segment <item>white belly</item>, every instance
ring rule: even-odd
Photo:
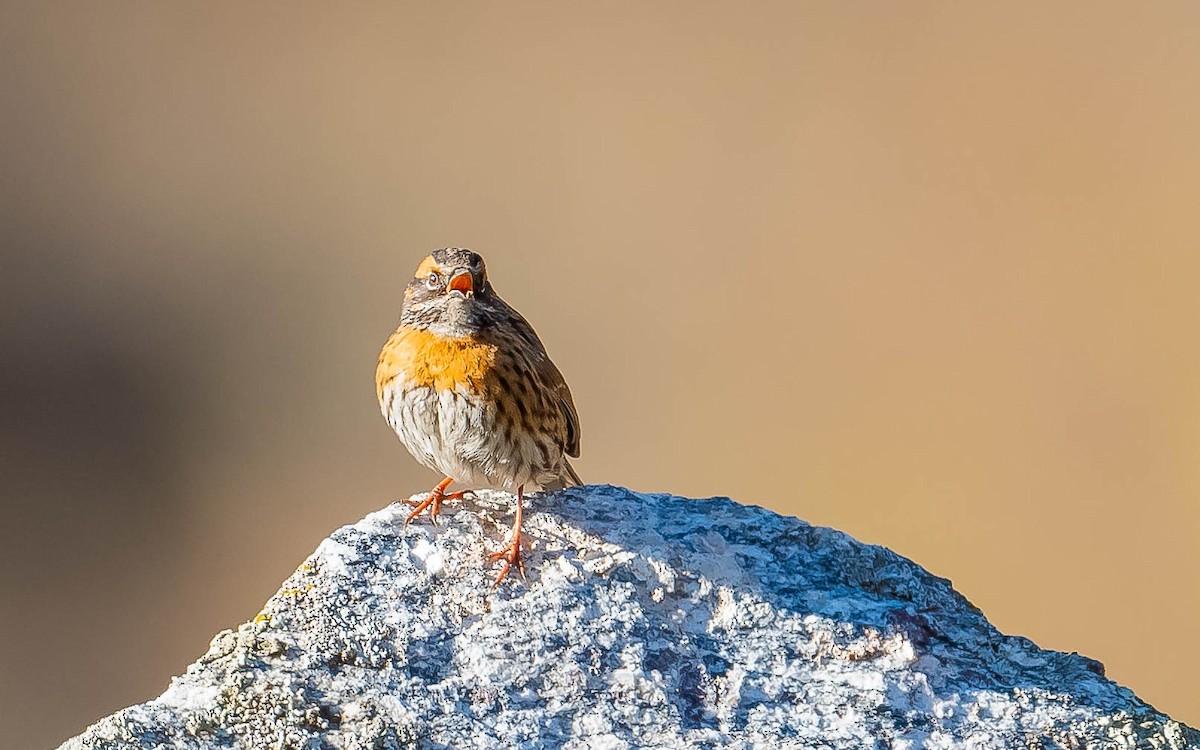
[[[532,440],[515,434],[509,440],[496,422],[496,410],[460,389],[439,391],[426,387],[414,388],[405,393],[394,381],[382,404],[383,414],[409,452],[423,465],[470,487],[515,490],[518,486],[533,482],[544,472],[540,470],[541,457]]]

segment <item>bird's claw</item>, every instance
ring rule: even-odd
[[[501,550],[488,554],[489,561],[503,560],[503,566],[493,582],[493,587],[497,587],[510,571],[511,567],[515,564],[523,579],[527,580],[522,557],[520,553],[520,537],[518,536]]]
[[[437,518],[440,513],[441,503],[447,500],[458,500],[471,493],[470,489],[448,493],[436,486],[423,500],[419,501],[410,498],[405,501],[408,505],[415,506],[414,510],[407,516],[404,522],[405,527],[418,517],[428,508],[430,512],[430,519],[433,525],[438,525]]]

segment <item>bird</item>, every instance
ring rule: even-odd
[[[488,277],[483,257],[467,248],[439,248],[423,259],[405,288],[398,327],[382,347],[376,370],[377,396],[382,415],[412,456],[422,465],[444,476],[406,518],[406,525],[427,510],[435,525],[443,501],[461,498],[471,490],[447,492],[454,481],[474,489],[487,488],[516,492],[516,509],[508,543],[488,558],[503,563],[492,585],[497,587],[514,566],[524,575],[521,551],[524,488],[535,485],[550,491],[583,484],[568,459],[580,456],[580,422],[570,389],[529,322],[499,296]]]

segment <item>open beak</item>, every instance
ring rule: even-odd
[[[470,271],[466,269],[460,269],[451,276],[448,286],[448,290],[461,292],[465,296],[469,296],[473,294],[473,279]]]

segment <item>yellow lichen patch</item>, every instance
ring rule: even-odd
[[[270,622],[271,616],[269,610],[271,607],[271,603],[284,598],[293,597],[298,597],[312,590],[315,586],[309,582],[298,588],[288,588],[277,591],[255,617],[252,622]],[[300,568],[307,571],[314,569],[314,567],[310,562],[306,561]]]
[[[281,589],[276,596],[298,596],[312,590],[314,588],[313,584],[306,584],[301,588],[297,588]]]
[[[446,338],[424,331],[402,327],[388,340],[381,353],[376,375],[377,395],[382,399],[385,388],[402,372],[409,387],[431,387],[439,391],[452,390],[461,385],[471,390],[482,391],[484,378],[495,362],[496,346],[483,343],[471,338]]]

